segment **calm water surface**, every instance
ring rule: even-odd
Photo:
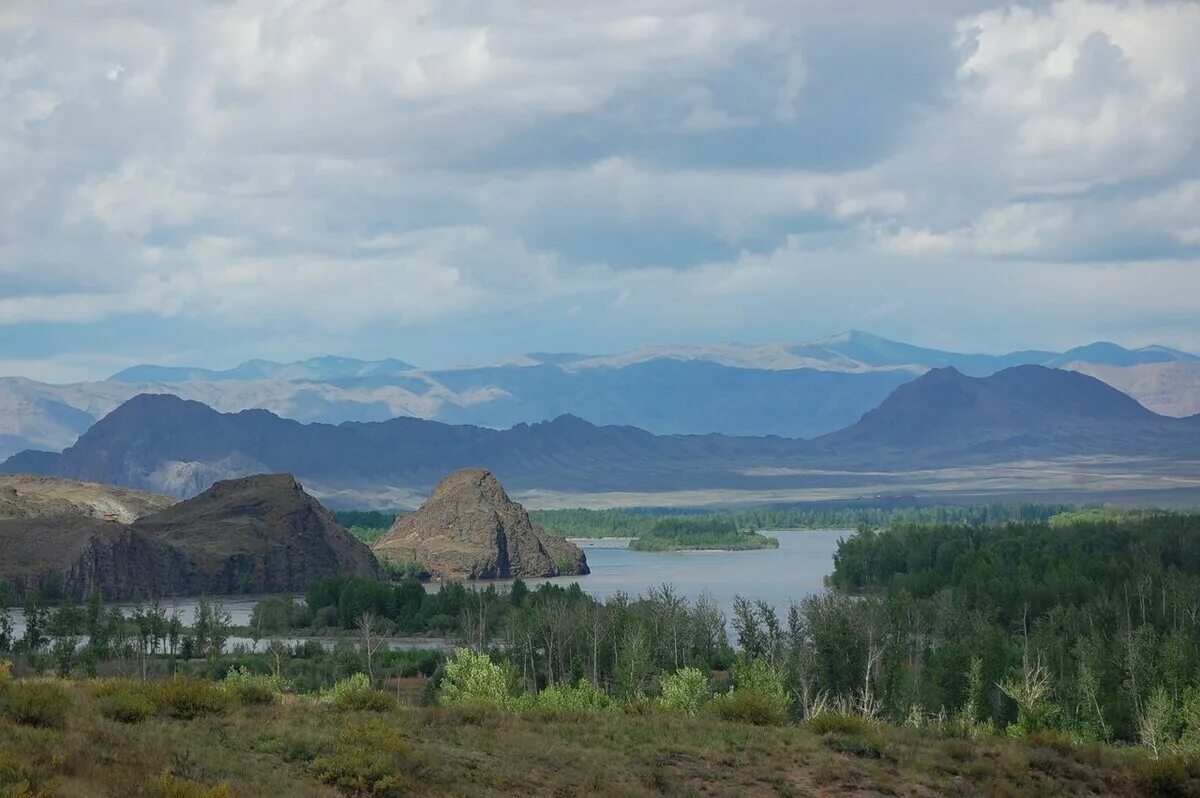
[[[527,580],[530,587],[547,582],[567,585],[577,581],[586,593],[605,600],[619,591],[635,596],[666,583],[693,601],[706,591],[730,619],[735,595],[767,601],[785,615],[790,602],[823,590],[823,578],[831,572],[838,541],[853,534],[851,530],[818,530],[814,531],[768,531],[763,533],[780,541],[780,548],[737,552],[707,551],[670,552],[644,552],[627,549],[628,540],[612,541],[601,539],[575,540],[585,552],[591,571],[589,575]]]
[[[853,534],[850,530],[820,530],[816,531],[772,531],[763,533],[780,540],[780,548],[739,552],[705,551],[671,552],[644,552],[627,549],[628,539],[576,539],[585,552],[591,571],[589,575],[526,580],[532,588],[544,582],[568,585],[577,581],[585,592],[602,600],[622,592],[634,597],[667,583],[692,601],[707,592],[730,620],[735,596],[764,600],[777,608],[782,617],[791,602],[823,590],[823,578],[831,572],[838,541]],[[248,625],[253,607],[264,596],[241,596],[213,599],[229,612],[235,625]],[[161,599],[160,603],[169,614],[176,610],[185,624],[191,624],[199,600],[194,598]],[[24,633],[23,611],[14,608],[10,613],[18,636]],[[428,647],[428,643],[396,642],[398,647]],[[229,642],[251,645],[251,640],[238,638]],[[435,590],[440,586],[433,582],[426,589]],[[120,604],[129,613],[133,604]],[[498,580],[495,584],[506,585],[510,580]],[[480,582],[477,587],[494,582]]]

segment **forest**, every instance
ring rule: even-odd
[[[994,528],[900,525],[881,531],[863,529],[840,545],[830,583],[839,590],[815,601],[832,613],[851,613],[856,619],[836,646],[861,664],[860,680],[889,719],[900,720],[906,712],[964,709],[977,719],[1017,733],[1057,731],[1079,740],[1139,741],[1153,748],[1200,745],[1200,515],[1082,513],[1035,523],[1016,523]],[[841,693],[853,687],[853,672],[818,677],[817,685]],[[861,600],[846,600],[847,592],[863,595]],[[805,614],[811,630],[814,613]]]
[[[739,529],[732,519],[722,516],[706,517],[666,517],[659,520],[645,532],[631,541],[629,549],[644,551],[711,550],[736,551],[775,548],[779,545],[778,540],[747,529]]]
[[[1076,509],[1072,506],[1041,504],[931,505],[908,506],[898,503],[894,505],[777,505],[737,509],[659,508],[530,510],[530,518],[552,533],[571,538],[641,537],[666,518],[706,521],[712,519],[725,519],[740,530],[853,529],[863,526],[883,528],[895,523],[992,525],[1010,522],[1043,520]],[[359,538],[370,542],[384,534],[400,512],[348,510],[334,513],[339,522]]]

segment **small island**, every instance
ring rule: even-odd
[[[629,549],[641,551],[664,551],[709,550],[736,551],[778,548],[779,541],[751,530],[740,530],[730,518],[715,517],[711,518],[664,518],[658,521],[646,532],[630,541]]]

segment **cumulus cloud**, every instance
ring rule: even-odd
[[[858,11],[815,3],[620,0],[586,7],[547,1],[449,4],[420,0],[329,3],[319,0],[90,4],[65,9],[27,0],[0,8],[0,301],[0,325],[20,333],[49,325],[66,355],[92,350],[90,332],[134,317],[168,360],[184,346],[153,330],[194,329],[187,352],[211,360],[196,340],[228,328],[284,356],[319,353],[333,340],[352,352],[425,345],[427,339],[487,328],[487,342],[467,334],[427,351],[463,361],[520,349],[592,349],[667,340],[798,338],[858,325],[905,338],[982,348],[1070,344],[1091,336],[1195,346],[1200,246],[1197,131],[1200,127],[1200,6],[1193,3],[1072,0],[1024,5],[970,0]],[[17,334],[0,357],[28,363]],[[1023,320],[1021,331],[986,316]],[[896,54],[909,38],[925,48]],[[943,309],[950,291],[960,314]]]

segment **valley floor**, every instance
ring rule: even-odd
[[[973,504],[998,502],[1087,503],[1101,502],[1121,505],[1173,507],[1194,506],[1200,502],[1200,462],[1099,456],[1026,461],[946,468],[885,471],[836,471],[797,469],[757,469],[745,474],[758,482],[754,487],[645,492],[619,491],[584,493],[514,490],[513,497],[531,509],[673,507],[855,501],[910,501],[917,499],[950,504]],[[389,504],[388,489],[381,488],[378,495],[372,494],[356,506],[405,507],[399,494],[394,498],[401,503]],[[335,492],[331,499],[340,506],[345,501]],[[825,484],[833,478],[838,484]]]
[[[706,718],[691,719],[657,714],[514,712],[488,708],[400,707],[381,712],[341,711],[307,696],[285,696],[283,704],[241,707],[188,720],[153,717],[135,725],[105,719],[87,682],[69,682],[72,709],[61,728],[31,727],[0,717],[0,795],[163,796],[502,795],[1030,795],[1139,795],[1180,788],[1181,795],[1200,786],[1200,766],[1153,762],[1140,752],[1107,747],[1077,748],[1053,739],[1021,743],[995,738],[974,741],[910,729],[881,728],[820,734],[796,727],[752,727]]]

